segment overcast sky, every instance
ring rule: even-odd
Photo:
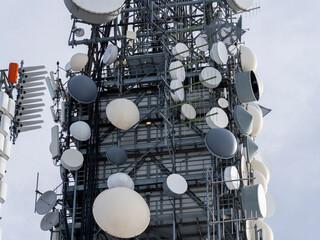
[[[274,170],[268,188],[274,198],[276,205],[276,214],[266,221],[272,228],[276,239],[302,240],[300,239],[317,240],[318,218],[320,214],[320,183],[319,179],[320,161],[319,153],[320,143],[318,136],[320,129],[320,102],[318,93],[320,89],[320,69],[318,65],[320,33],[317,23],[320,13],[320,2],[316,0],[301,1],[295,0],[288,1],[260,0],[261,10],[244,18],[244,27],[251,29],[243,37],[247,45],[256,53],[258,60],[257,72],[264,83],[264,94],[259,104],[274,110],[264,120],[264,128],[256,139],[260,149],[270,157]],[[71,26],[70,15],[62,1],[17,0],[1,3],[0,26],[0,69],[7,68],[10,62],[19,62],[24,58],[26,66],[45,64],[48,71],[56,69],[55,61],[60,60],[62,68],[67,63],[72,55],[77,52],[86,52],[83,48],[72,50],[67,44]],[[3,230],[3,240],[29,239],[38,240],[49,239],[48,233],[42,231],[39,226],[42,217],[34,213],[36,173],[40,172],[39,190],[43,192],[54,188],[60,183],[59,170],[53,166],[49,151],[50,129],[53,124],[48,108],[51,102],[47,95],[46,100],[47,104],[43,117],[46,122],[42,130],[21,134],[17,143],[13,148],[12,156],[7,165],[7,174],[4,179],[8,184],[7,202],[2,206],[0,225]]]

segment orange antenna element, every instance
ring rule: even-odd
[[[8,79],[8,83],[17,83],[18,77],[19,64],[17,63],[10,63],[9,66],[9,72]]]

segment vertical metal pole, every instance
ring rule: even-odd
[[[73,205],[72,222],[72,223],[71,240],[74,240],[74,235],[75,225],[76,203],[77,187],[77,181],[78,175],[78,171],[76,171],[75,175],[74,192]]]
[[[171,239],[175,240],[176,238],[176,231],[175,216],[175,199],[173,199],[173,212],[172,217],[173,215],[172,221],[173,219],[173,225],[172,223],[173,227],[173,238]]]
[[[209,170],[207,166],[206,179],[206,186],[207,202],[207,212],[206,210],[207,214],[207,240],[210,240],[210,213],[209,208],[210,204],[209,197]]]

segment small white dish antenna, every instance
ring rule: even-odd
[[[113,174],[108,178],[107,183],[107,185],[109,189],[117,187],[125,187],[134,190],[134,183],[130,176],[129,175],[125,173],[120,172],[118,173]]]
[[[202,36],[198,36],[200,37],[197,37],[195,41],[196,45],[196,46],[200,51],[205,52],[209,49],[208,43],[206,39]]]
[[[62,154],[61,158],[61,162],[62,166],[70,171],[75,171],[79,170],[82,166],[83,164],[84,158],[81,152],[75,149],[66,149]]]
[[[196,111],[192,105],[188,104],[184,104],[181,106],[181,110],[183,117],[184,120],[185,118],[190,120],[195,119],[196,115]]]
[[[91,136],[91,129],[89,125],[86,122],[82,121],[78,121],[73,123],[72,123],[70,127],[70,132],[72,136],[76,139],[80,141],[87,141]]]
[[[176,198],[181,198],[183,194],[187,191],[188,187],[188,184],[184,177],[178,174],[170,174],[166,179],[163,184],[163,188],[166,193],[171,197]]]
[[[118,54],[118,47],[112,44],[109,44],[107,47],[103,56],[103,63],[107,65],[107,66],[113,63],[114,63],[117,58]]]
[[[170,89],[172,90],[176,90],[176,91],[173,92],[175,93],[170,92],[171,96],[173,100],[174,101],[176,102],[183,101],[185,96],[183,85],[181,81],[179,80],[172,80],[170,84]],[[177,90],[175,89],[179,89]]]
[[[44,193],[43,193],[37,201],[36,204],[35,208],[37,213],[41,215],[47,214],[48,213],[52,210],[55,205],[57,200],[57,196],[55,192],[53,191],[48,191]]]
[[[59,213],[58,211],[54,211],[46,214],[42,219],[40,225],[41,230],[45,231],[49,231],[51,229],[59,223]]]
[[[257,58],[254,52],[249,48],[243,45],[239,46],[240,58],[241,67],[243,72],[256,71],[257,65]]]
[[[222,109],[223,107],[223,109],[228,107],[229,105],[228,100],[224,98],[219,98],[218,100],[218,104]]]
[[[227,186],[229,190],[234,190],[239,189],[240,185],[240,181],[239,179],[240,177],[237,168],[234,166],[228,166],[230,167],[226,167],[224,171],[224,178],[226,185]]]
[[[213,107],[206,115],[206,116],[213,115],[209,117],[206,117],[206,120],[209,127],[213,129],[214,128],[224,128],[228,126],[229,122],[228,116],[227,115],[224,110],[218,107]]]
[[[263,126],[263,114],[261,109],[258,104],[251,102],[246,105],[246,110],[252,115],[253,119],[252,131],[250,134],[251,137],[254,137],[258,135],[261,130]]]
[[[127,154],[121,147],[115,146],[111,146],[113,147],[108,148],[106,154],[107,159],[112,163],[118,165],[118,166],[123,164],[126,163],[126,162],[128,158]]]
[[[268,188],[268,184],[265,177],[264,176],[264,175],[257,170],[254,170],[253,173],[254,179],[253,181],[254,185],[261,184],[263,188],[265,193],[267,193]]]
[[[224,43],[220,41],[217,41],[219,42],[213,44],[211,49],[210,51],[210,55],[213,60],[218,64],[226,64],[228,60],[228,54],[227,49]]]
[[[88,62],[88,58],[87,54],[81,53],[77,53],[73,55],[70,60],[70,65],[73,71],[79,71],[83,69],[87,63]]]
[[[177,43],[173,49],[172,48],[172,53],[175,57],[176,59],[181,61],[188,57],[189,55],[189,48],[183,43]]]
[[[254,1],[252,0],[226,0],[230,7],[234,10],[238,12],[238,11],[242,12],[240,11],[245,11],[249,9],[253,4]]]
[[[199,76],[199,79],[204,86],[208,88],[216,88],[220,83],[222,79],[221,73],[216,69],[212,67],[205,67],[201,72]]]
[[[185,79],[186,75],[185,69],[181,61],[175,61],[171,63],[169,67],[169,73],[172,80],[180,80],[182,83]]]

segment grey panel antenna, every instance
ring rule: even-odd
[[[253,71],[249,71],[251,72],[245,72],[237,73],[235,76],[235,86],[238,97],[241,103],[245,103],[254,101],[258,101],[260,97],[258,83],[257,79]]]
[[[232,157],[236,154],[237,148],[237,142],[235,137],[229,130],[220,128],[210,130],[206,135],[205,138],[205,142],[206,146],[211,153],[215,156],[219,158],[226,159],[228,159]]]
[[[127,154],[121,147],[114,146],[107,149],[106,156],[109,161],[117,165],[121,165],[125,163],[127,160],[128,159]]]
[[[234,118],[236,125],[241,133],[245,135],[249,135],[252,131],[253,123],[253,116],[243,107],[239,105],[237,105],[234,110]]]
[[[97,89],[96,85],[93,80],[86,76],[80,75],[73,77],[69,80],[68,85],[68,89],[71,96],[76,100],[81,103],[89,104],[95,100],[97,96]]]
[[[258,151],[258,146],[251,138],[246,136],[244,139],[245,146],[247,149],[248,158],[249,162],[251,162],[255,153]]]

